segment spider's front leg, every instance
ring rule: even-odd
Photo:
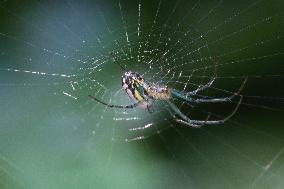
[[[224,123],[232,117],[237,111],[242,101],[243,96],[240,96],[240,98],[238,102],[236,107],[234,109],[228,116],[223,119],[219,120],[209,120],[210,116],[210,114],[208,114],[207,118],[204,120],[192,120],[185,115],[185,114],[181,112],[177,106],[170,101],[167,101],[170,107],[180,118],[177,118],[175,114],[174,114],[170,111],[171,114],[174,119],[179,123],[180,123],[193,127],[197,128],[202,126],[205,125],[213,125],[222,124]]]
[[[203,125],[195,124],[184,121],[176,116],[176,114],[180,116],[182,116],[174,110],[175,112],[174,114],[171,109],[168,108],[167,110],[168,110],[170,114],[174,119],[176,122],[184,124],[192,127],[197,128],[201,127]],[[186,117],[188,116],[183,115]],[[172,108],[171,105],[170,107]]]
[[[190,92],[184,93],[180,91],[174,89],[173,88],[171,92],[173,96],[175,96],[191,102],[195,100],[192,98],[191,97],[196,95],[197,93],[202,91],[206,89],[207,88],[211,87],[211,86],[215,80],[217,78],[213,77],[209,82],[204,85],[200,86],[195,90]]]
[[[200,91],[202,91],[198,89],[192,92],[190,92],[185,95],[179,92],[180,91],[173,90],[172,93],[175,96],[183,99],[189,102],[198,103],[211,103],[222,102],[226,102],[230,101],[237,96],[241,96],[240,93],[244,87],[246,82],[247,82],[247,78],[246,77],[242,84],[238,90],[239,91],[234,92],[231,96],[223,98],[207,98],[209,99],[203,98],[194,98],[194,96],[197,96],[202,97],[202,95],[197,95],[196,93]],[[204,86],[204,87],[210,87],[214,80],[212,80],[210,86],[209,84],[210,82],[205,85]],[[203,90],[206,88],[201,89]]]
[[[205,103],[210,102],[208,103],[213,102],[213,103],[216,102],[225,102],[230,101],[237,96],[241,96],[240,93],[244,87],[246,83],[248,78],[245,78],[245,79],[240,87],[237,92],[234,92],[231,96],[223,98],[217,98],[205,99],[199,98],[201,99],[195,99],[190,102],[199,103]]]
[[[199,123],[195,123],[191,120],[183,113],[182,113],[176,105],[169,100],[165,101],[169,104],[170,108],[169,110],[168,108],[168,110],[173,118],[177,121],[176,122],[182,123],[190,126],[196,128],[200,127],[205,124]],[[206,120],[208,120],[210,116],[208,116]],[[179,118],[176,116],[177,115],[181,118]],[[173,109],[174,113],[172,111]]]
[[[186,93],[186,96],[190,96],[195,95],[199,92],[204,90],[210,87],[211,87],[211,86],[215,80],[217,78],[213,77],[209,82],[204,85],[200,86],[195,90],[191,92]]]

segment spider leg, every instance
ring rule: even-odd
[[[180,91],[174,90],[176,89],[172,89],[172,95],[176,96],[185,100],[193,102],[192,101],[195,99],[191,98],[191,96],[195,96],[198,92],[205,90],[205,89],[210,87],[212,85],[216,78],[214,76],[207,84],[200,86],[195,90],[190,92],[184,93]]]
[[[206,120],[192,120],[189,118],[183,113],[179,110],[177,106],[170,101],[167,101],[171,108],[177,115],[181,117],[181,119],[177,118],[174,114],[171,113],[172,117],[179,123],[181,123],[195,128],[200,127],[204,125],[209,125],[222,124],[232,117],[237,111],[242,101],[243,97],[244,96],[240,96],[240,98],[236,106],[232,112],[226,117],[224,119],[216,120],[209,120],[210,116],[209,114]]]
[[[91,95],[88,95],[89,97],[98,102],[108,107],[115,108],[133,108],[138,106],[141,102],[136,103],[128,105],[115,105],[109,104],[103,101],[102,101],[95,97]]]
[[[196,94],[201,91],[205,90],[205,89],[210,87],[212,85],[216,78],[214,76],[209,82],[204,85],[200,86],[195,90],[191,92],[186,93],[186,96],[191,96]]]
[[[242,90],[244,88],[246,81],[247,83],[247,78],[245,78],[245,79],[240,87],[237,92],[233,93],[234,94],[228,97],[223,98],[219,98],[203,99],[196,99],[192,100],[192,99],[188,101],[190,101],[196,103],[201,103],[214,102],[212,103],[217,102],[222,102],[231,101],[234,97],[239,96],[241,95],[239,94]]]
[[[187,93],[187,95],[184,95],[179,92],[175,90],[172,91],[172,94],[189,102],[198,103],[209,103],[222,102],[226,102],[230,101],[237,96],[240,96],[240,94],[239,94],[244,87],[247,80],[247,78],[245,78],[245,79],[240,87],[237,92],[233,93],[231,96],[223,98],[211,98],[207,99],[201,98],[194,99],[196,98],[192,98],[192,96],[196,96],[203,97],[202,95],[197,95],[195,91],[199,92],[200,90],[198,89],[192,92]],[[210,86],[209,81],[208,85],[204,85],[204,87],[209,86]],[[212,84],[214,80],[211,80]]]
[[[154,100],[152,99],[148,99],[147,102],[148,102],[147,105],[147,109],[149,113],[153,113],[154,111],[154,105],[155,107]]]
[[[176,96],[183,99],[191,102],[195,100],[194,99],[190,97],[195,95],[199,92],[205,90],[205,89],[210,87],[213,83],[215,81],[215,77],[213,77],[207,84],[200,86],[195,90],[191,92],[185,93],[184,93],[180,91],[178,91],[174,89],[172,89],[172,95]]]
[[[174,108],[175,113],[172,112],[171,108],[172,109],[171,105],[170,104],[171,110],[170,108],[167,109],[172,117],[173,117],[176,122],[182,123],[182,119],[180,119],[175,115],[177,114],[181,117],[183,116],[184,118],[187,117],[187,116],[183,114],[183,113],[179,111],[180,112],[176,112],[176,111]],[[190,123],[188,122],[186,122],[183,124],[187,123],[185,124],[188,125],[192,127],[197,128],[201,127],[202,125]]]

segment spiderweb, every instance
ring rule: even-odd
[[[208,1],[197,0],[193,1],[128,1],[54,1],[31,1],[27,3],[19,1],[1,1],[0,8],[1,18],[0,41],[0,64],[1,110],[1,129],[9,137],[14,131],[17,137],[9,144],[4,136],[0,159],[2,163],[1,167],[5,188],[36,188],[52,180],[47,186],[56,188],[65,187],[77,188],[81,186],[89,187],[95,184],[109,188],[117,187],[145,188],[145,183],[148,187],[179,188],[189,187],[196,188],[260,188],[281,188],[283,183],[279,180],[283,175],[283,153],[284,149],[283,132],[283,75],[283,15],[280,0],[268,1],[258,0],[230,2],[220,0]],[[176,99],[172,100],[189,118],[199,120],[214,119],[222,119],[231,113],[235,107],[240,106],[234,116],[223,125],[205,126],[199,129],[194,129],[176,122],[168,111],[169,107],[161,101],[155,102],[155,111],[151,114],[142,109],[116,109],[106,107],[87,97],[93,95],[111,104],[124,105],[133,103],[121,87],[121,77],[125,71],[121,67],[141,74],[147,82],[168,86],[186,93],[199,89],[214,79],[213,84],[200,93],[201,97],[223,98],[233,95],[244,85],[244,89],[229,102],[193,104]],[[49,152],[61,155],[47,156],[55,162],[45,173],[45,166],[40,164],[40,157]],[[50,173],[66,159],[76,167],[66,175],[65,167],[61,167],[58,175]],[[34,141],[40,141],[36,147],[33,143],[30,151],[37,154],[35,167],[30,167],[28,147]],[[42,173],[38,176],[24,176],[27,172],[31,174],[35,169]],[[21,144],[31,133],[26,130],[35,132],[35,137]],[[63,177],[71,182],[56,180],[56,176]],[[43,147],[47,147],[46,152],[38,149]],[[31,183],[31,178],[36,179],[37,183]],[[119,167],[119,163],[125,165],[124,169]],[[121,171],[126,172],[122,176],[118,176]],[[68,158],[59,158],[67,154]],[[93,168],[85,168],[89,164]]]

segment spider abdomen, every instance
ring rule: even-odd
[[[130,71],[125,73],[122,77],[122,85],[124,89],[130,98],[132,98],[135,102],[146,101],[150,99],[161,100],[167,100],[171,98],[171,90],[166,86],[162,86],[149,83],[145,82],[143,77],[139,74],[135,72]]]

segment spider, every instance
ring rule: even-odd
[[[213,78],[206,84],[200,87],[193,91],[186,93],[177,90],[169,87],[165,85],[159,85],[146,82],[143,77],[139,73],[131,71],[126,71],[122,77],[122,86],[125,91],[128,95],[135,103],[128,105],[115,105],[107,103],[91,95],[87,95],[94,100],[108,107],[115,108],[132,108],[139,107],[145,109],[147,109],[149,113],[154,113],[154,104],[155,100],[165,101],[169,107],[169,111],[171,115],[177,122],[193,127],[199,127],[205,125],[222,124],[229,119],[235,114],[239,107],[242,101],[242,97],[239,93],[244,86],[247,79],[245,80],[237,92],[230,96],[225,98],[196,98],[198,92],[202,91],[211,86],[216,78]],[[223,119],[217,120],[209,120],[210,114],[206,120],[192,120],[187,116],[172,102],[173,98],[178,98],[183,100],[188,103],[204,103],[227,102],[236,96],[241,96],[236,106],[232,112],[228,116]]]

